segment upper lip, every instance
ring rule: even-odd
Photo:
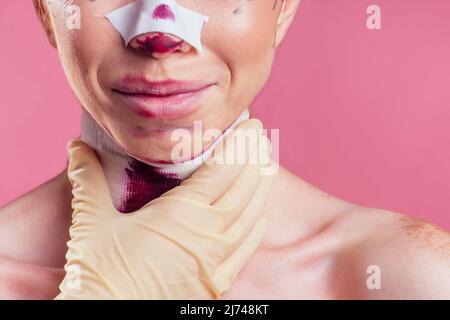
[[[136,95],[167,96],[198,91],[215,84],[214,82],[210,82],[206,83],[201,81],[188,81],[169,79],[158,81],[153,81],[143,77],[129,77],[129,76],[119,80],[119,84],[114,87],[113,90],[123,94]]]

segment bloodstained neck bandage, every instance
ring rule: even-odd
[[[189,44],[200,52],[202,52],[201,37],[202,28],[209,19],[209,17],[181,6],[174,0],[138,0],[133,3],[126,5],[111,12],[105,16],[120,34],[124,40],[126,46],[137,36],[152,32],[166,33],[177,37]]]
[[[195,171],[206,161],[210,158],[212,153],[218,145],[227,135],[231,133],[231,130],[225,130],[210,146],[199,155],[188,161],[171,164],[164,164],[146,163],[128,155],[124,148],[117,143],[114,138],[93,119],[90,114],[83,109],[81,125],[81,139],[96,151],[105,174],[114,206],[119,212],[126,213],[134,212],[152,200],[160,196],[164,193],[174,188],[191,175]],[[233,129],[241,123],[249,118],[249,112],[247,108],[227,129]]]

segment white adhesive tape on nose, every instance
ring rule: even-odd
[[[181,39],[195,48],[202,53],[201,36],[202,29],[205,23],[209,21],[209,17],[181,6],[174,0],[139,0],[111,12],[105,16],[122,36],[127,46],[132,39],[138,36],[150,32],[159,32],[171,34]]]

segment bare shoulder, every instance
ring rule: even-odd
[[[20,261],[45,265],[56,263],[60,258],[61,252],[53,245],[58,241],[67,238],[68,226],[70,223],[70,214],[71,190],[70,183],[64,170],[59,174],[25,194],[4,206],[0,210],[0,255],[2,255]],[[65,245],[65,240],[61,242]]]
[[[336,222],[341,232],[347,232],[345,245],[342,249],[342,260],[347,261],[346,270],[353,274],[349,276],[350,298],[399,299],[450,299],[450,234],[436,225],[387,210],[357,206],[352,210],[342,215]]]
[[[0,209],[0,299],[51,299],[56,296],[58,286],[64,274],[62,267],[64,265],[65,245],[68,235],[68,225],[70,221],[70,215],[67,210],[71,200],[70,193],[71,188],[66,177],[65,170],[56,176],[13,201]]]
[[[0,300],[35,299],[52,299],[59,293],[57,284],[61,282],[64,276],[64,272],[63,269],[40,266],[19,261],[0,255]]]
[[[268,211],[276,213],[272,228],[274,236],[267,239],[268,248],[278,247],[295,248],[292,254],[295,266],[308,264],[314,262],[314,272],[323,271],[318,275],[307,274],[302,281],[317,277],[326,288],[321,294],[315,294],[311,297],[324,296],[328,298],[369,299],[450,299],[450,236],[448,232],[433,224],[384,209],[366,207],[349,202],[329,194],[282,168],[269,201]],[[303,273],[296,269],[296,275],[301,278]],[[312,291],[316,290],[318,286],[313,286]]]

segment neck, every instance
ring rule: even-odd
[[[124,148],[117,143],[113,137],[106,131],[92,118],[90,114],[83,109],[81,125],[81,140],[90,145],[96,152],[102,165],[108,184],[112,200],[115,207],[120,213],[129,213],[137,210],[152,200],[160,196],[167,191],[179,185],[183,180],[187,178],[206,161],[214,149],[224,138],[227,133],[224,133],[196,158],[186,162],[169,165],[161,165],[146,163],[139,160],[128,155]],[[227,128],[233,128],[250,117],[247,109]]]

